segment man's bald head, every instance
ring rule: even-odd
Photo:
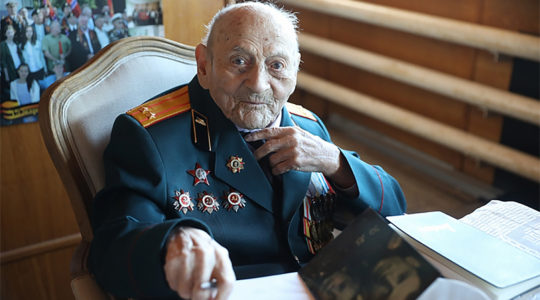
[[[279,27],[281,34],[289,36],[296,46],[297,51],[299,51],[298,43],[297,30],[298,19],[293,13],[277,7],[273,4],[256,2],[247,2],[230,5],[222,9],[215,15],[207,26],[207,33],[201,42],[212,52],[212,44],[216,41],[216,37],[225,34],[229,26],[274,26]],[[255,16],[259,19],[260,24],[252,24],[242,23],[247,16]]]

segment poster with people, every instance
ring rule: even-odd
[[[0,10],[1,19],[0,58],[1,108],[0,126],[34,122],[38,121],[38,109],[40,97],[49,86],[82,66],[102,49],[111,43],[126,37],[143,35],[164,36],[161,6],[161,0],[2,0]]]

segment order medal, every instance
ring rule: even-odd
[[[186,171],[195,178],[194,179],[193,185],[195,186],[201,182],[207,184],[205,185],[209,185],[208,179],[208,175],[211,171],[203,169],[199,163],[196,163],[195,169]]]
[[[207,212],[210,214],[215,211],[219,211],[219,204],[217,201],[216,197],[213,196],[213,195],[206,192],[202,192],[204,193],[199,193],[198,203],[197,205],[198,209],[202,211],[203,212]]]
[[[175,209],[179,211],[182,211],[186,215],[188,211],[192,211],[194,206],[194,205],[189,194],[189,192],[185,192],[182,190],[178,191],[175,191],[175,195],[173,198],[177,199],[176,200],[173,204]]]
[[[242,158],[238,156],[231,156],[228,161],[227,164],[227,166],[231,172],[236,173],[240,172],[243,168],[244,170],[244,165],[243,158]]]
[[[230,188],[229,192],[226,192],[224,198],[226,199],[223,201],[223,205],[229,212],[232,208],[237,213],[240,208],[244,208],[246,203],[242,194]]]

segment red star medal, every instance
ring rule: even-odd
[[[211,194],[206,193],[208,192],[202,192],[204,193],[199,193],[198,203],[197,205],[198,209],[202,211],[203,212],[207,212],[210,214],[214,211],[218,211],[219,209],[219,204],[216,198]]]
[[[197,162],[194,170],[188,170],[187,172],[194,177],[194,181],[193,185],[195,186],[201,182],[207,184],[205,185],[209,185],[208,179],[208,175],[211,171],[203,169],[198,162]]]
[[[223,201],[223,206],[228,210],[232,209],[236,212],[237,212],[239,208],[244,208],[246,203],[242,194],[232,189],[230,189],[228,193],[226,192],[224,197],[226,201]]]
[[[243,159],[238,156],[231,156],[228,161],[227,163],[227,167],[234,173],[240,172],[243,168],[244,170],[244,164]]]
[[[185,192],[182,190],[178,191],[175,191],[175,195],[173,198],[177,199],[174,203],[174,208],[177,210],[181,211],[185,214],[187,214],[187,211],[192,211],[194,206],[194,205],[191,200],[191,198],[189,194],[189,192]]]

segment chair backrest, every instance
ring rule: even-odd
[[[163,38],[151,37],[133,37],[119,40],[101,51],[90,61],[78,70],[52,85],[42,96],[39,110],[40,126],[46,146],[68,193],[83,239],[88,242],[92,240],[92,232],[89,221],[88,208],[94,196],[104,185],[104,173],[102,155],[109,140],[113,122],[118,115],[154,96],[173,87],[190,81],[196,73],[196,66],[193,47],[180,44]]]

